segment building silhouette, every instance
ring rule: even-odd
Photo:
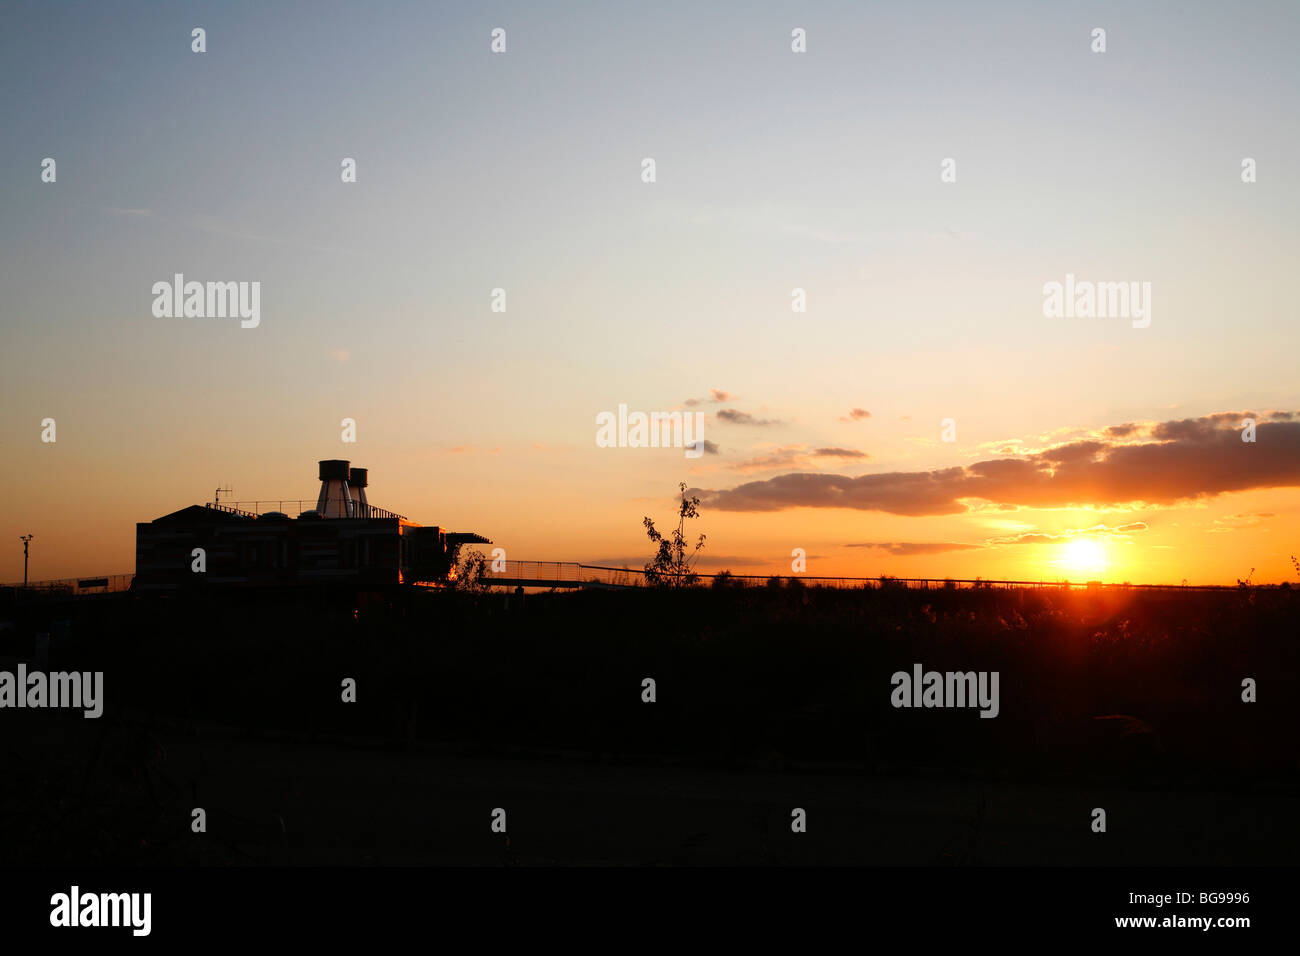
[[[437,526],[424,526],[371,504],[367,500],[368,472],[343,460],[319,461],[320,491],[315,508],[301,511],[295,518],[281,511],[248,510],[216,501],[187,507],[136,526],[136,590],[176,590],[200,588],[241,588],[333,585],[379,589],[405,584],[438,584],[452,577],[460,548],[469,543],[491,543],[487,537],[471,532],[451,532]]]

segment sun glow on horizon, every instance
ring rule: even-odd
[[[1068,571],[1093,576],[1100,576],[1106,572],[1108,565],[1106,550],[1096,538],[1078,538],[1065,545],[1058,565]]]

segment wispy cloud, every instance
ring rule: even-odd
[[[1234,531],[1257,526],[1266,520],[1276,517],[1275,513],[1259,512],[1257,513],[1243,513],[1223,516],[1213,521],[1213,526],[1209,529],[1211,533],[1228,533]]]
[[[298,249],[303,249],[335,255],[354,256],[352,252],[301,241],[244,230],[210,218],[196,218],[188,221],[189,226],[200,231],[244,241],[263,243]]]
[[[721,389],[715,388],[710,388],[710,398],[706,401],[715,404],[738,400],[738,396]],[[682,403],[688,407],[698,406],[707,400],[695,398],[688,398]]]
[[[984,546],[977,544],[956,543],[948,542],[867,542],[865,543],[850,543],[845,547],[882,550],[891,554],[901,556],[924,555],[966,550],[979,549]]]
[[[751,414],[734,409],[721,409],[716,414],[718,420],[736,425],[759,426],[766,426],[783,424],[780,420],[772,419],[758,419]]]
[[[804,445],[792,445],[778,447],[757,456],[738,463],[733,466],[738,471],[757,471],[781,468],[808,467],[824,462],[833,461],[864,460],[870,457],[865,453],[854,449],[831,447],[811,449]]]
[[[1138,521],[1112,527],[1103,524],[1099,524],[1088,528],[1070,529],[1060,532],[1046,532],[1030,531],[1012,535],[999,536],[988,539],[987,543],[991,546],[1002,545],[1051,543],[1068,540],[1078,537],[1104,537],[1125,538],[1130,534],[1148,530],[1148,525],[1144,522]]]

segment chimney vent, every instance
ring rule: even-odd
[[[321,460],[319,464],[319,476],[321,487],[316,510],[324,518],[355,517],[355,506],[350,491],[349,484],[351,475],[350,462],[346,460]]]
[[[369,517],[369,507],[365,490],[368,483],[368,470],[363,468],[351,467],[348,482],[349,490],[353,503],[355,517]]]

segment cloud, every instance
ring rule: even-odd
[[[738,396],[721,389],[715,388],[710,388],[710,397],[709,402],[716,404],[737,400]],[[691,398],[687,398],[683,404],[688,407],[693,407],[704,403],[705,399]]]
[[[715,455],[719,454],[720,449],[718,445],[710,440],[702,439],[703,449],[703,454]],[[698,443],[692,442],[685,447],[689,449],[694,449]]]
[[[890,554],[904,556],[932,554],[963,550],[980,549],[982,545],[974,544],[939,542],[869,542],[867,543],[849,543],[847,547],[876,549],[886,551]]]
[[[755,471],[776,468],[787,468],[796,467],[805,461],[802,454],[804,446],[785,446],[774,450],[766,454],[737,463],[734,467],[738,470],[745,471]]]
[[[739,425],[763,426],[783,424],[778,420],[758,419],[749,413],[731,409],[724,409],[717,412],[717,418],[721,421]]]
[[[835,447],[816,448],[812,453],[815,457],[823,457],[845,459],[865,459],[870,456],[865,453],[857,450]]]
[[[1262,521],[1275,517],[1275,513],[1241,513],[1239,514],[1227,515],[1216,519],[1210,529],[1211,533],[1227,533],[1232,531],[1259,525]]]
[[[760,456],[737,463],[734,468],[741,471],[757,471],[784,468],[809,467],[817,464],[819,460],[861,460],[869,457],[866,453],[852,449],[832,447],[809,449],[804,445],[780,446]]]
[[[1245,418],[1257,419],[1259,416],[1252,412],[1243,413],[1220,413],[1195,419],[1186,419],[1158,423],[1151,428],[1150,433],[1153,438],[1164,441],[1203,440],[1217,432],[1221,433],[1226,429],[1237,429]]]
[[[1081,536],[1101,537],[1099,536],[1125,537],[1129,534],[1149,530],[1146,522],[1138,521],[1112,527],[1103,524],[1081,529],[1068,529],[1060,533],[1037,532],[1026,532],[1013,535],[1001,536],[988,539],[987,544],[991,546],[996,545],[1053,543]]]
[[[767,563],[763,558],[748,556],[722,555],[712,555],[702,550],[692,563],[692,567],[697,570],[734,568],[741,567],[764,567]],[[631,556],[600,557],[591,561],[589,566],[625,569],[639,574],[650,559],[651,554]]]
[[[852,408],[847,416],[841,416],[840,421],[847,422],[853,422],[863,420],[872,417],[870,412],[861,408]]]
[[[1062,443],[1021,457],[990,460],[935,470],[848,476],[795,472],[726,489],[693,489],[707,508],[735,511],[776,511],[799,507],[840,508],[919,516],[963,513],[985,502],[993,505],[1043,508],[1124,506],[1134,504],[1165,505],[1251,489],[1300,486],[1300,421],[1270,419],[1257,425],[1255,443],[1242,442],[1238,426],[1247,413],[1220,413],[1200,418],[1150,424],[1150,440],[1132,443],[1093,438]]]

